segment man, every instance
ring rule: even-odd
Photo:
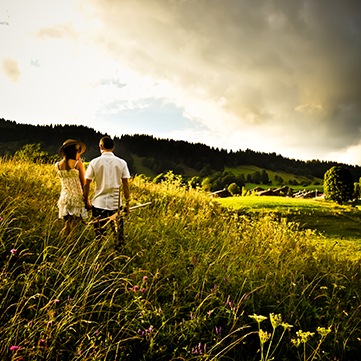
[[[120,187],[122,183],[124,197],[126,214],[129,214],[129,209],[130,193],[128,180],[130,176],[129,170],[126,162],[122,159],[117,157],[113,154],[114,148],[114,143],[112,139],[106,136],[101,139],[99,144],[101,156],[94,159],[90,162],[85,174],[84,198],[87,209],[92,209],[93,218],[100,220],[111,216],[118,211],[118,201],[122,207],[122,199],[120,196]],[[114,240],[117,246],[121,246],[124,241],[124,226],[122,217],[117,217],[119,220],[119,224],[113,224],[113,229],[118,226],[118,239]],[[103,234],[107,231],[103,227],[107,222],[107,220],[94,223],[97,236]],[[91,203],[89,199],[89,193],[90,185],[93,180],[95,181],[95,194]]]

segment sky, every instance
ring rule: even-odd
[[[0,0],[0,118],[28,124],[69,124],[84,125],[112,136],[127,134],[148,134],[156,137],[187,141],[235,151],[239,149],[281,154],[285,157],[304,160],[330,160],[361,166],[361,2],[357,0],[81,0]]]

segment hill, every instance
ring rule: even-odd
[[[205,169],[223,173],[227,169],[236,169],[240,166],[255,166],[270,172],[283,172],[295,176],[301,176],[310,179],[316,178],[323,179],[324,173],[334,165],[342,165],[348,168],[356,182],[361,176],[361,167],[333,162],[316,160],[304,161],[286,158],[279,154],[256,152],[249,149],[235,151],[229,151],[208,146],[204,144],[156,138],[150,135],[140,134],[131,135],[125,134],[114,138],[116,146],[115,154],[125,159],[128,163],[130,169],[133,174],[139,173],[140,169],[148,169],[155,175],[172,169],[175,173],[193,176]],[[84,154],[84,160],[89,160],[99,155],[98,144],[100,138],[105,135],[85,126],[71,125],[55,125],[37,126],[25,124],[19,124],[14,121],[0,119],[0,155],[13,154],[26,144],[41,143],[42,149],[51,155],[56,154],[63,141],[70,138],[79,140],[87,144],[87,150]]]

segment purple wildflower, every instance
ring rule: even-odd
[[[149,277],[145,276],[143,277],[143,281],[147,282],[148,278]]]
[[[0,215],[0,221],[4,220],[3,219]]]
[[[140,291],[142,292],[146,292],[146,289],[145,288],[141,288]]]
[[[49,321],[48,324],[48,325],[52,325],[53,321]]]
[[[160,309],[159,307],[158,313],[161,313],[162,311],[161,307]]]
[[[212,310],[209,310],[208,312],[209,318],[211,316]]]
[[[134,290],[135,292],[139,290],[139,287],[138,286],[134,286]]]
[[[17,254],[17,250],[15,249],[11,249],[11,251],[10,252],[15,255]]]
[[[60,302],[57,298],[55,301],[54,299],[54,303],[57,304]]]
[[[190,315],[191,319],[192,321],[193,319],[193,315],[192,311]]]

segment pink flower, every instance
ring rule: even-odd
[[[39,346],[44,347],[48,347],[48,345],[46,344],[44,339],[40,339],[39,342]]]
[[[147,276],[144,276],[143,279],[145,282],[149,279],[148,278]]]
[[[22,348],[19,346],[11,346],[10,349],[12,351],[16,351]]]
[[[17,254],[17,250],[15,249],[11,249],[11,251],[10,252],[15,255]]]

